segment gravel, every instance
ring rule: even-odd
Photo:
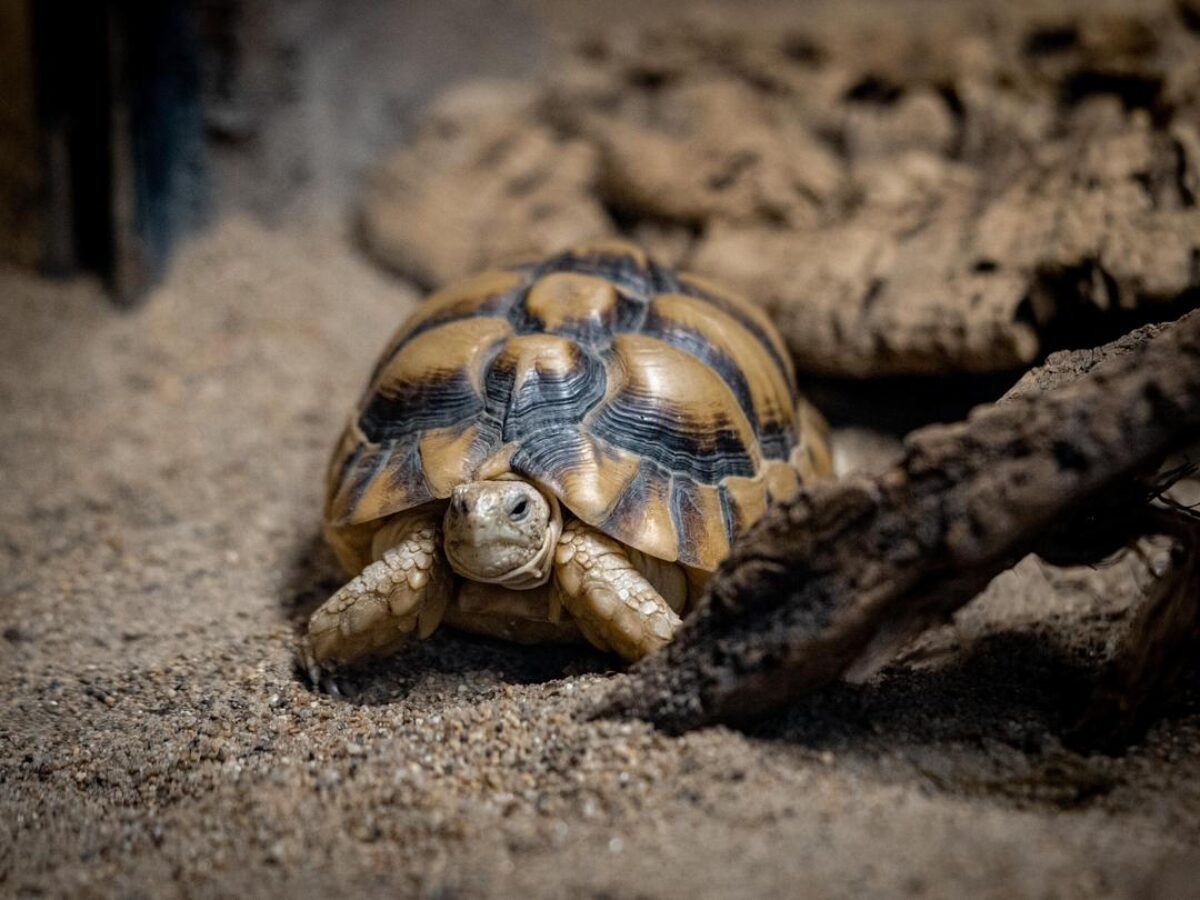
[[[1136,559],[1100,570],[1055,571],[1028,560],[871,684],[838,689],[748,733],[716,728],[673,739],[637,722],[590,719],[588,711],[618,677],[613,661],[583,648],[527,648],[442,632],[399,657],[347,675],[345,699],[314,693],[298,678],[292,651],[301,620],[342,578],[317,536],[324,458],[380,347],[416,297],[359,258],[345,235],[313,224],[276,232],[234,216],[183,250],[163,287],[136,313],[106,308],[93,282],[51,282],[0,269],[0,679],[0,894],[15,896],[409,895],[434,897],[959,896],[1165,896],[1200,870],[1200,707],[1197,690],[1122,757],[1079,757],[1060,744],[1065,702],[1118,630],[1129,599],[1147,577]]]

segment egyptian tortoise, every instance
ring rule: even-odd
[[[800,482],[830,471],[823,421],[797,395],[791,362],[777,333],[762,311],[697,278],[657,265],[634,246],[614,242],[583,246],[539,262],[491,271],[433,294],[390,341],[330,462],[325,507],[324,535],[353,578],[312,614],[301,651],[314,680],[332,666],[393,651],[415,635],[424,639],[443,621],[460,629],[526,642],[585,639],[632,661],[666,643],[735,537],[760,517],[770,500],[794,494]]]

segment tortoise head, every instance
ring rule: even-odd
[[[511,589],[527,589],[543,585],[549,578],[555,547],[561,534],[562,518],[557,500],[528,482],[514,478],[508,479],[473,481],[454,487],[444,518],[444,543],[446,555],[453,569],[459,574],[474,581],[499,584]]]

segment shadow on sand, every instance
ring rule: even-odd
[[[1124,781],[1124,770],[1142,749],[1141,742],[1109,755],[1075,747],[1072,730],[1096,680],[1100,668],[1081,651],[1065,648],[1048,635],[1035,632],[1006,632],[989,635],[939,664],[927,666],[897,665],[865,685],[837,684],[771,718],[743,729],[743,733],[785,754],[849,757],[888,780],[920,778],[936,791],[1006,797],[1010,802],[1072,808],[1106,795]],[[1200,716],[1200,681],[1194,672],[1160,722]]]
[[[446,675],[479,688],[481,680],[491,685],[544,683],[572,675],[606,672],[618,663],[585,644],[529,646],[477,636],[443,627],[425,641],[416,641],[391,657],[372,660],[337,672],[337,684],[348,702],[370,705],[388,703],[409,695],[421,683],[443,681]],[[279,600],[283,616],[292,624],[298,641],[309,616],[326,598],[345,582],[347,576],[318,532],[298,544],[288,566],[288,574]],[[307,684],[307,678],[297,664],[296,677]]]
[[[740,729],[747,737],[786,753],[851,755],[877,766],[885,757],[908,778],[915,772],[942,789],[1012,793],[1020,798],[1071,806],[1108,791],[1117,782],[1108,757],[1078,753],[1070,748],[1071,729],[1099,673],[1096,647],[1066,646],[1052,634],[1035,631],[995,633],[978,639],[965,649],[951,648],[935,658],[896,664],[865,685],[838,683],[768,719]],[[395,655],[342,670],[336,678],[347,702],[363,705],[387,704],[420,694],[481,697],[507,685],[540,684],[574,676],[615,671],[619,663],[584,644],[528,646],[480,637],[444,628],[427,640],[416,642]],[[344,581],[345,575],[318,533],[297,545],[279,605],[300,638],[307,616]],[[1170,719],[1200,714],[1200,680],[1194,673],[1167,714]]]

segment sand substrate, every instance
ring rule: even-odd
[[[939,896],[1010,897],[1177,896],[1200,875],[1200,714],[1196,690],[1122,757],[1076,755],[1061,744],[1066,705],[1119,631],[1128,601],[1149,577],[1135,560],[1099,570],[1053,570],[1029,559],[871,684],[842,688],[747,733],[717,727],[672,739],[639,722],[589,721],[586,711],[615,679],[609,660],[582,648],[530,649],[441,632],[403,656],[350,675],[346,699],[311,692],[294,671],[293,646],[301,618],[341,577],[317,538],[323,462],[385,336],[413,305],[414,295],[358,258],[342,235],[297,227],[284,234],[231,218],[185,249],[162,288],[134,314],[111,311],[91,283],[53,283],[0,271],[0,802],[0,895],[417,895],[435,897]]]

